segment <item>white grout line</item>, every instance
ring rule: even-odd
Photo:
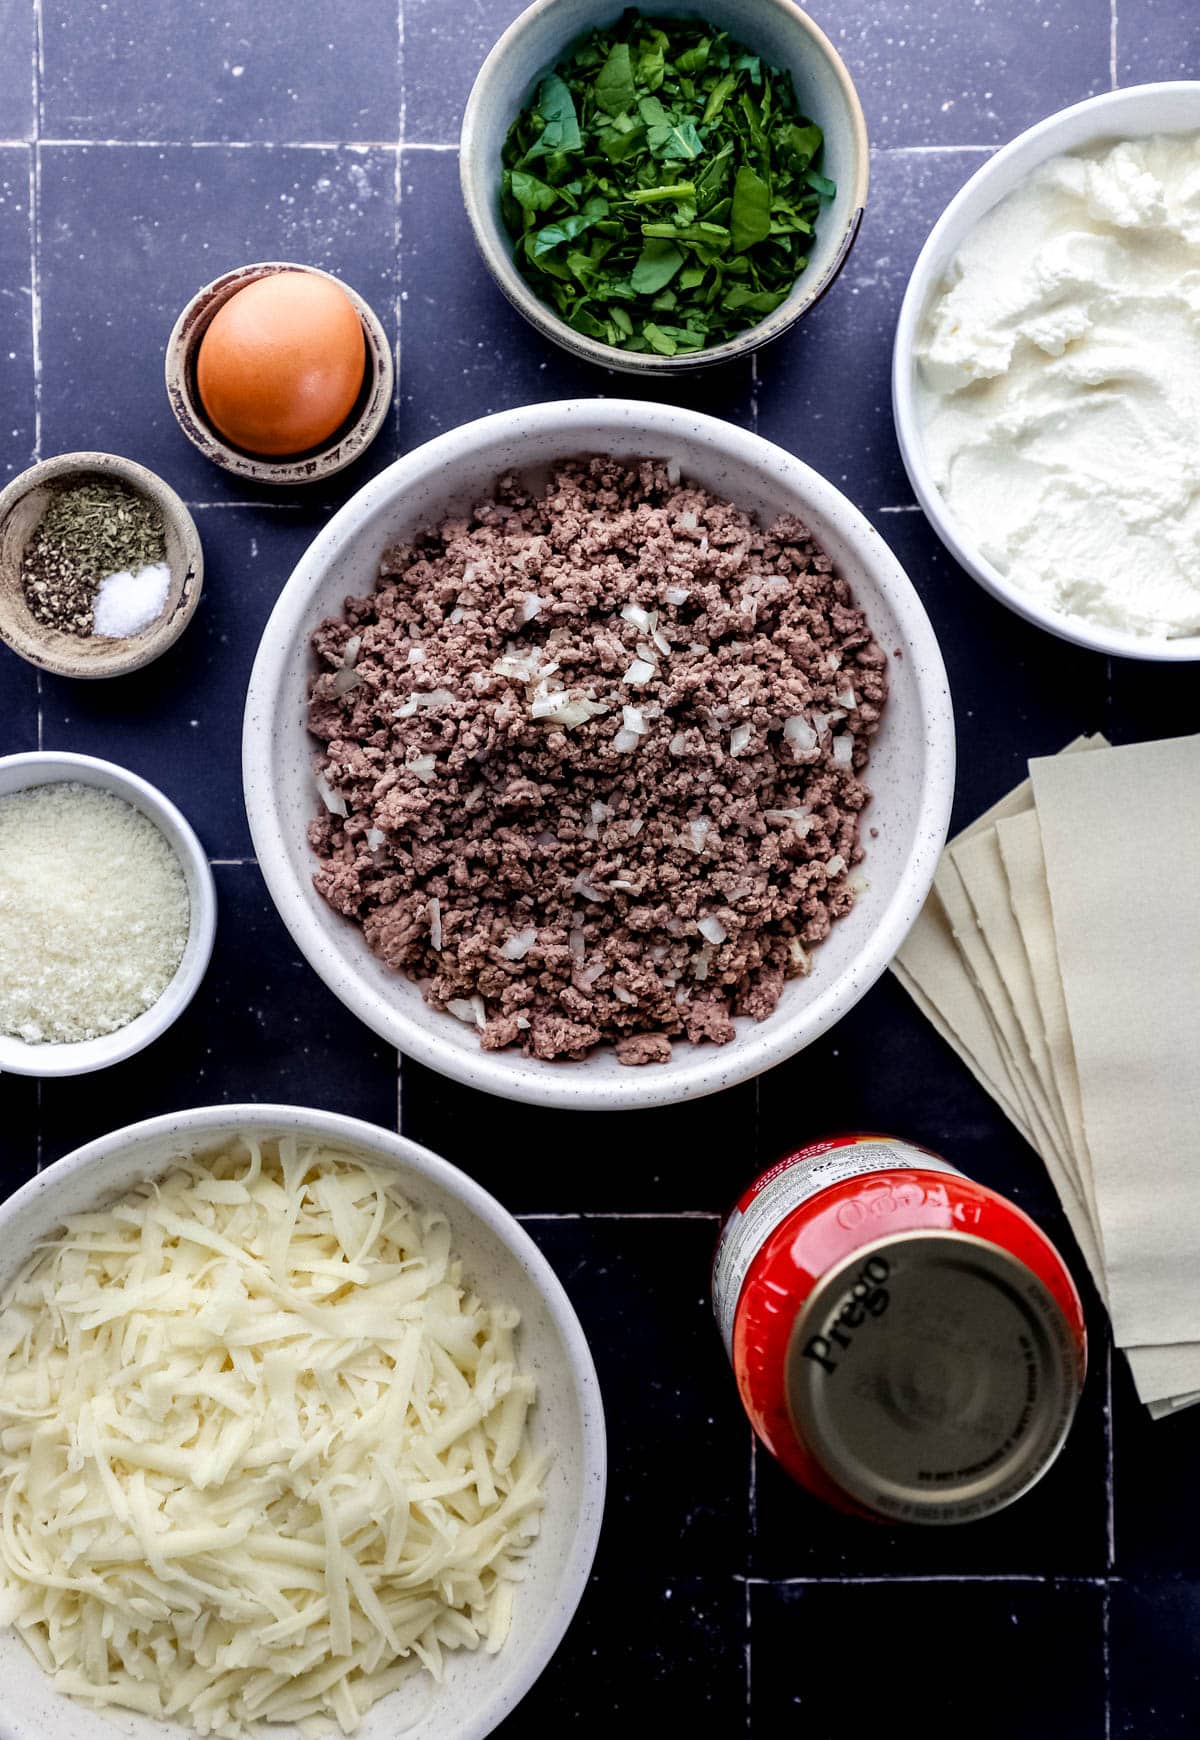
[[[1102,1622],[1102,1664],[1104,1699],[1104,1740],[1111,1740],[1112,1722],[1110,1624],[1111,1586],[1106,1586],[1103,1593],[1101,1614]]]
[[[399,120],[399,135],[400,147],[397,151],[393,168],[393,255],[395,276],[393,301],[394,317],[394,382],[393,435],[399,453],[402,398],[401,374],[403,366],[402,343],[403,270],[402,259],[403,222],[402,218],[403,144],[406,122],[406,89],[404,73],[405,39],[404,0],[397,0],[398,56],[400,87]]]
[[[33,0],[35,79],[34,136],[35,140],[41,137],[44,126],[44,108],[45,72],[43,7],[42,0]]]
[[[515,1217],[521,1221],[685,1221],[719,1222],[721,1217],[718,1213],[707,1211],[573,1211],[569,1212],[538,1212],[520,1213]]]
[[[1119,86],[1118,72],[1118,23],[1117,0],[1110,0],[1109,57],[1110,88],[1115,91]]]
[[[459,141],[389,140],[303,140],[275,141],[244,139],[221,140],[108,138],[46,136],[40,142],[58,149],[211,150],[252,151],[311,151],[364,153],[371,152],[412,152],[457,153]],[[990,156],[1000,148],[999,144],[955,143],[875,147],[875,154],[883,156],[977,154]],[[28,145],[29,140],[0,140],[0,146]]]
[[[265,509],[281,509],[290,511],[309,510],[326,511],[325,504],[283,500],[244,500],[232,498],[218,501],[186,501],[185,506],[191,511],[201,511],[213,509],[233,509],[242,508]]]
[[[403,1108],[403,1054],[397,1051],[396,1056],[396,1128],[398,1134],[404,1135]]]
[[[42,1101],[43,1095],[43,1081],[39,1078],[36,1083],[35,1103],[37,1110],[35,1137],[35,1171],[39,1173],[43,1167]]]
[[[745,1633],[744,1652],[745,1700],[745,1732],[751,1736],[753,1729],[752,1669],[751,1616],[752,1594],[751,1584],[747,1580],[744,1593],[744,1627]]]
[[[922,511],[920,504],[912,503],[913,504],[892,505],[880,507],[878,511],[883,514],[893,514],[918,513]]]
[[[254,866],[258,862],[254,857],[249,858],[212,858],[208,859],[210,866],[221,867],[231,867]]]
[[[200,149],[204,150],[263,151],[270,152],[295,150],[300,151],[346,152],[361,155],[370,152],[397,152],[400,146],[396,140],[351,141],[325,140],[306,140],[302,141],[155,139],[59,137],[45,137],[41,142],[57,149],[96,149],[103,148],[164,151]]]
[[[1106,1520],[1107,1566],[1110,1573],[1115,1569],[1114,1451],[1113,1402],[1113,1348],[1110,1340],[1107,1350],[1105,1377],[1105,1400],[1104,1407],[1106,1458],[1105,1486],[1106,1494]]]
[[[758,1587],[807,1587],[912,1584],[1026,1584],[1084,1586],[1107,1589],[1116,1578],[1069,1575],[998,1573],[959,1574],[955,1573],[921,1574],[889,1573],[863,1576],[815,1576],[777,1577],[749,1576],[742,1578],[735,1574],[734,1579]]]

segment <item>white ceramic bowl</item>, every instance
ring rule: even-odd
[[[523,1101],[591,1109],[662,1105],[713,1092],[764,1070],[802,1049],[849,1009],[881,974],[922,906],[945,837],[953,787],[954,733],[945,671],[932,629],[913,587],[878,533],[834,486],[782,449],[725,422],[671,406],[615,400],[586,400],[530,406],[471,422],[414,450],[368,483],[322,530],[285,585],[263,635],[249,686],[242,745],[246,803],[258,859],[271,894],[297,945],[332,990],[377,1033],[409,1055],[468,1085]],[[769,522],[781,511],[798,512],[850,582],[890,660],[891,695],[867,775],[875,797],[864,823],[866,891],[815,954],[811,975],[788,984],[775,1012],[762,1024],[739,1018],[736,1038],[724,1047],[675,1045],[670,1063],[639,1068],[619,1066],[611,1049],[598,1050],[582,1062],[546,1062],[509,1052],[484,1052],[472,1030],[427,1006],[417,985],[389,971],[368,949],[358,928],[332,910],[314,891],[306,827],[320,807],[312,769],[316,745],[305,729],[310,634],[325,616],[340,613],[345,596],[372,591],[383,547],[488,497],[506,470],[541,473],[556,459],[588,452],[673,458],[684,474]]]
[[[48,1078],[84,1074],[113,1065],[137,1053],[165,1032],[189,1004],[204,976],[212,952],[216,923],[216,895],[212,873],[203,846],[182,813],[155,786],[117,765],[87,755],[38,751],[0,758],[0,797],[35,785],[74,782],[114,793],[154,822],[178,856],[186,881],[190,907],[188,940],[173,978],[153,1005],[123,1027],[95,1039],[68,1043],[31,1043],[0,1033],[0,1072]]]
[[[529,99],[540,76],[557,63],[571,43],[595,27],[615,24],[623,10],[621,0],[535,0],[498,39],[479,71],[465,108],[460,145],[460,177],[467,213],[481,254],[504,295],[541,333],[580,358],[606,368],[647,375],[662,375],[719,363],[753,352],[786,330],[822,297],[841,269],[861,225],[869,178],[868,140],[862,109],[850,75],[832,43],[794,0],[704,0],[702,5],[680,7],[677,0],[644,0],[637,10],[652,17],[697,14],[760,53],[767,63],[791,72],[799,108],[821,127],[825,136],[822,171],[837,183],[837,195],[820,213],[807,266],[785,301],[772,314],[723,345],[673,358],[625,351],[574,331],[528,284],[513,262],[513,245],[500,212],[502,150],[509,127]]]
[[[210,1151],[238,1130],[265,1137],[294,1132],[355,1152],[394,1174],[397,1191],[421,1207],[445,1213],[467,1278],[483,1296],[502,1296],[522,1312],[518,1343],[522,1364],[538,1381],[538,1401],[530,1419],[534,1442],[555,1452],[546,1481],[547,1505],[514,1610],[512,1633],[497,1656],[448,1652],[444,1685],[431,1697],[424,1675],[377,1704],[360,1729],[361,1740],[483,1740],[527,1692],[559,1645],[586,1585],[601,1526],[606,1478],[606,1443],[602,1405],[593,1361],[575,1312],[553,1270],[522,1228],[494,1198],[458,1169],[405,1138],[343,1115],[294,1107],[252,1104],[205,1107],[149,1120],[102,1137],[48,1167],[0,1206],[0,1295],[40,1241],[53,1234],[65,1215],[82,1212],[162,1171],[178,1155]],[[56,1691],[12,1630],[0,1630],[0,1735],[5,1740],[102,1740],[114,1731],[133,1740],[184,1740],[194,1729],[120,1712],[103,1717]],[[278,1740],[298,1740],[295,1728],[278,1727]]]
[[[989,592],[1022,617],[1068,641],[1112,655],[1159,661],[1200,660],[1200,635],[1158,640],[1123,632],[1047,608],[1013,583],[978,551],[970,530],[957,521],[933,480],[926,458],[916,399],[915,345],[927,310],[960,247],[985,214],[1017,188],[1040,164],[1063,153],[1087,150],[1125,138],[1200,130],[1200,82],[1181,81],[1130,87],[1099,95],[1059,112],[1034,125],[986,161],[952,199],[930,233],[914,267],[901,308],[893,352],[892,388],[895,425],[903,460],[915,494],[942,542],[964,569]]]

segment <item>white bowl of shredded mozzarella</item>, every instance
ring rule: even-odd
[[[0,1207],[0,1622],[0,1723],[5,1740],[93,1740],[111,1724],[126,1736],[360,1733],[362,1740],[481,1740],[526,1692],[559,1643],[588,1578],[603,1507],[606,1444],[595,1372],[579,1324],[554,1274],[516,1221],[466,1175],[405,1139],[335,1114],[248,1105],[209,1108],[151,1121],[101,1139],[50,1167]]]

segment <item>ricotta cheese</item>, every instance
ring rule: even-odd
[[[1200,134],[1126,140],[1095,154],[1063,156],[1044,164],[983,219],[964,243],[923,323],[917,346],[917,413],[934,480],[968,541],[1017,587],[1048,608],[1141,636],[1160,639],[1200,633]]]

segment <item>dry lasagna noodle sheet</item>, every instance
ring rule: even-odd
[[[1196,1136],[1200,1118],[1200,737],[1122,747],[1067,764],[1057,757],[1031,763],[1063,989],[1075,1047],[1085,1132],[1104,1237],[1105,1267],[1116,1340],[1123,1346],[1200,1342],[1200,1168]]]
[[[1068,1010],[1061,980],[1053,914],[1032,781],[1018,787],[951,842],[926,907],[892,968],[915,1002],[1044,1160],[1074,1234],[1102,1295],[1109,1296],[1103,1258],[1103,1224],[1096,1197]],[[1143,1343],[1127,1348],[1138,1391],[1156,1419],[1200,1401],[1200,1341]],[[1109,747],[1099,736],[1075,740],[1063,754]]]

